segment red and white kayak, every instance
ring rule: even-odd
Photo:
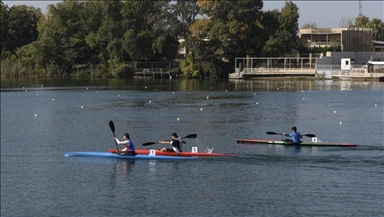
[[[275,140],[255,139],[237,139],[237,143],[245,143],[264,144],[284,145],[298,145],[291,142],[290,142],[279,140]],[[353,147],[357,146],[357,144],[349,143],[343,143],[323,142],[324,141],[313,142],[304,141],[299,144],[301,146],[334,146],[349,147]]]
[[[197,156],[200,157],[207,157],[234,156],[238,156],[235,154],[223,153],[219,153],[199,152],[183,152],[179,154],[174,152],[161,151],[156,149],[152,149],[154,153],[151,153],[151,150],[147,149],[143,149],[141,150],[136,150],[134,151],[138,154],[147,155],[153,154],[152,155],[172,156],[176,156],[193,157]],[[115,153],[118,151],[115,149],[109,149],[108,152]]]

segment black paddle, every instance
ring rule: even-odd
[[[272,135],[285,135],[282,133],[270,132],[266,132],[267,134]],[[312,137],[316,137],[316,135],[314,134],[305,134],[302,136]],[[288,136],[288,134],[284,134],[287,136]]]
[[[181,138],[183,139],[184,138],[188,138],[192,139],[193,138],[197,138],[197,134],[190,134],[184,137]],[[147,146],[159,143],[160,142],[147,142],[142,144],[143,146]]]
[[[114,136],[115,137],[116,137],[115,134],[115,127],[113,121],[110,121],[109,124],[111,130]],[[116,149],[117,147],[117,152],[119,152],[119,149],[116,141],[115,139]]]

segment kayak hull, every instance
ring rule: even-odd
[[[156,149],[155,151],[155,155],[158,156],[173,156],[192,157],[211,157],[230,156],[236,156],[236,154],[221,153],[217,153],[199,152],[183,152],[179,154],[174,152],[170,152],[162,151]],[[146,149],[142,149],[144,150],[136,150],[134,151],[138,154],[148,155],[150,154],[150,150]],[[115,149],[109,149],[108,152],[112,153],[116,153],[118,151]]]
[[[284,145],[297,145],[290,142],[283,141],[279,140],[273,140],[253,139],[237,139],[237,143],[246,143],[261,144],[265,144]],[[330,146],[349,147],[354,147],[358,145],[351,143],[342,143],[324,142],[302,142],[298,145],[303,146]]]
[[[111,158],[124,159],[145,160],[196,160],[199,158],[195,157],[190,157],[170,156],[164,156],[148,155],[138,154],[133,156],[123,155],[107,152],[65,152],[62,154],[66,157],[74,156],[81,157],[96,157]]]

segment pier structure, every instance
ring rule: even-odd
[[[134,78],[139,78],[160,79],[170,79],[172,78],[171,73],[171,63],[169,62],[138,62],[136,68]]]
[[[273,78],[296,77],[311,77],[315,78],[316,74],[316,64],[317,58],[313,58],[311,56],[307,58],[301,57],[273,57],[269,58],[251,57],[241,57],[235,59],[235,72],[229,74],[229,79],[255,79],[268,78],[275,77]]]

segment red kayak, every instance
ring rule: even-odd
[[[173,152],[161,151],[156,149],[155,151],[155,155],[175,156],[181,156],[190,157],[194,156],[203,157],[210,157],[229,156],[237,156],[236,154],[220,153],[199,152],[183,152],[180,154]],[[144,149],[142,150],[136,150],[134,151],[138,154],[144,154],[148,155],[150,154],[150,150],[148,149]],[[114,153],[118,151],[115,149],[110,149],[109,148],[108,152]]]

